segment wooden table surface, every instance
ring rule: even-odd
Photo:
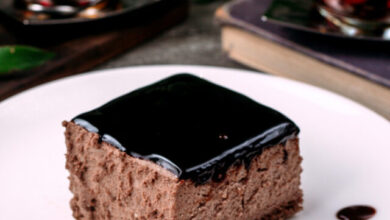
[[[223,3],[221,2],[213,2],[206,4],[200,4],[192,3],[190,9],[189,15],[187,19],[161,33],[156,36],[142,26],[136,30],[121,31],[114,31],[110,33],[105,33],[98,36],[94,36],[93,41],[89,36],[76,39],[72,42],[62,45],[55,49],[61,54],[66,54],[67,59],[72,61],[72,65],[63,65],[68,62],[63,60],[57,60],[55,67],[51,66],[45,66],[37,72],[29,74],[25,77],[17,77],[9,79],[4,79],[0,78],[0,101],[4,99],[27,89],[46,82],[67,76],[93,70],[99,70],[129,66],[140,65],[165,64],[187,64],[220,66],[247,69],[247,68],[229,59],[222,52],[220,44],[220,28],[214,21],[213,16],[215,9]],[[173,18],[180,19],[176,12],[172,12],[154,26],[158,28],[163,28],[177,22],[166,21]],[[5,30],[0,25],[0,45],[11,44],[15,43],[14,39],[5,34]],[[134,44],[139,44],[137,41],[132,42],[128,40],[130,34],[135,41],[141,37],[133,36],[134,33],[148,35],[150,39],[134,48]],[[88,63],[80,57],[93,57]],[[107,47],[117,48],[113,50],[107,50]],[[97,50],[89,50],[92,48],[100,48]]]
[[[100,27],[96,30],[86,32],[82,28],[77,29],[85,32],[77,34],[76,37],[72,35],[66,37],[55,42],[46,43],[45,41],[32,43],[36,46],[54,53],[55,57],[43,65],[14,76],[6,78],[4,76],[0,78],[0,101],[4,99],[20,92],[40,84],[67,76],[88,71],[114,57],[129,51],[129,49],[156,36],[162,32],[182,22],[186,19],[189,9],[188,1],[184,0],[178,0],[174,1],[164,1],[164,3],[159,2],[151,7],[147,7],[140,13],[132,14],[128,13],[128,17],[124,17],[123,20],[132,20],[133,16],[141,21],[133,22],[121,23],[114,28],[110,28],[112,22],[105,26],[104,32]],[[10,31],[0,26],[0,45],[25,44],[23,39],[16,40]],[[46,36],[48,40],[57,38]]]

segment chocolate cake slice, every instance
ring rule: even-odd
[[[301,210],[302,194],[300,188],[301,158],[299,152],[298,137],[299,129],[293,122],[279,112],[258,103],[240,94],[189,74],[178,74],[124,95],[98,108],[77,116],[69,122],[64,122],[67,149],[66,166],[70,173],[70,189],[74,195],[71,204],[74,217],[79,220],[124,219],[164,219],[173,220],[196,219],[250,220],[255,219],[286,219]]]

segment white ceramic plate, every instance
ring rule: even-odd
[[[149,66],[103,71],[71,77],[43,85],[22,93],[0,103],[0,220],[18,219],[23,220],[53,220],[72,219],[69,204],[71,195],[68,189],[68,173],[65,169],[65,146],[61,121],[70,119],[77,114],[94,108],[120,95],[165,77],[173,73],[186,72],[192,73],[245,94],[254,99],[281,111],[295,121],[301,128],[301,146],[303,158],[303,169],[304,211],[294,218],[300,220],[334,220],[336,211],[345,206],[355,204],[370,204],[379,210],[373,220],[390,220],[390,141],[390,123],[373,112],[347,99],[321,89],[284,79],[246,71],[210,67],[190,66]]]

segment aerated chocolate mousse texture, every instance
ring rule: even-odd
[[[302,195],[300,188],[301,158],[299,154],[298,137],[299,129],[293,122],[283,115],[242,95],[189,74],[178,74],[124,95],[96,109],[82,114],[63,124],[66,128],[67,159],[66,167],[70,172],[70,189],[74,195],[71,205],[75,219],[247,219],[286,219],[301,209]]]

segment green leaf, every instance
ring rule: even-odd
[[[54,57],[54,53],[49,52],[42,50],[38,48],[27,46],[16,45],[14,46],[4,46],[0,47],[0,75],[9,74],[7,73],[12,73],[19,70],[27,70],[39,66],[43,64]]]

